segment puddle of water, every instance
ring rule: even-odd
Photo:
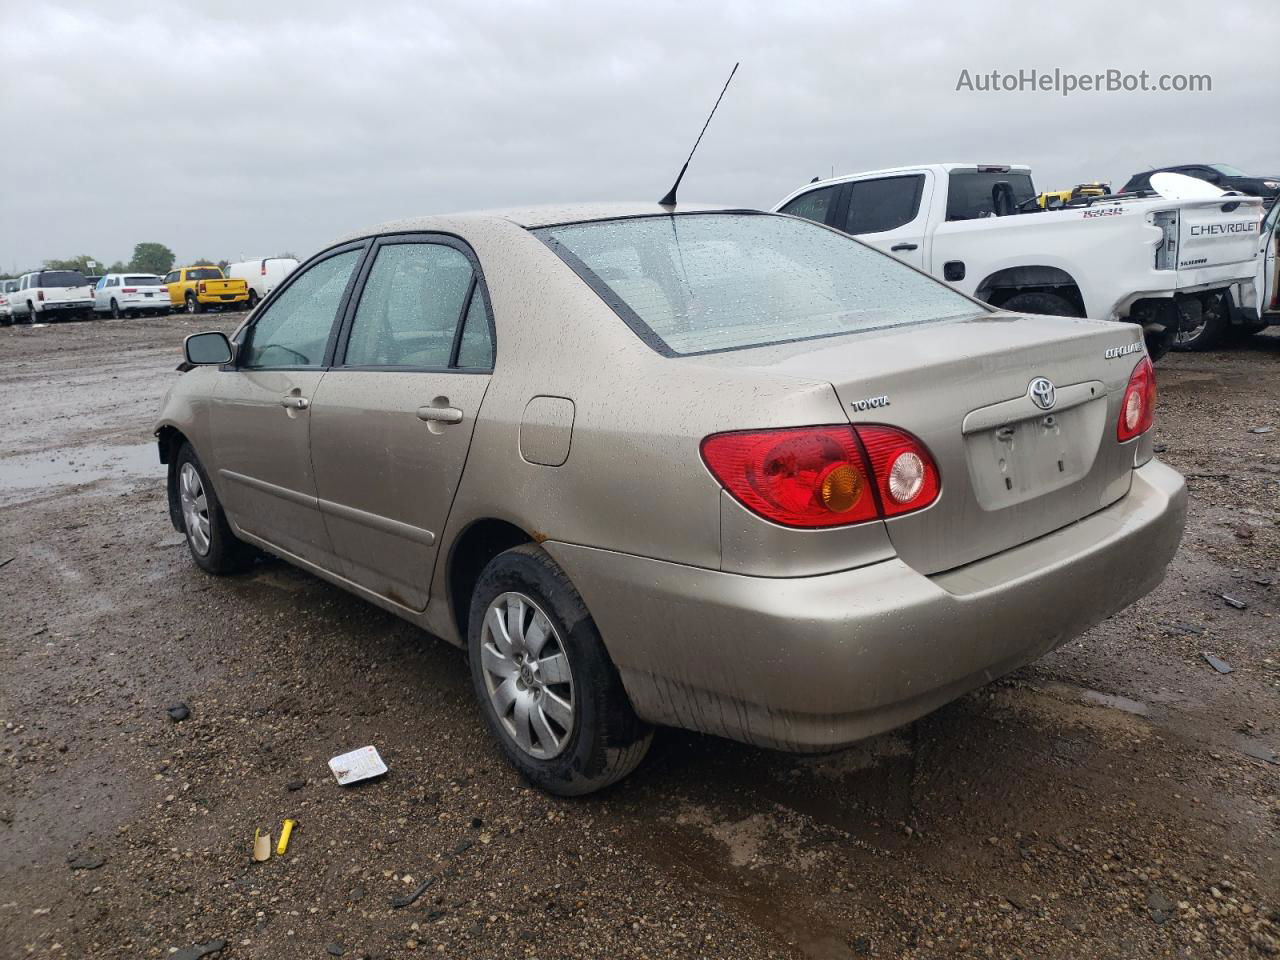
[[[89,445],[0,458],[0,505],[19,503],[39,497],[59,489],[97,482],[106,479],[121,480],[145,477],[163,477],[165,468],[160,464],[154,443],[131,445]]]

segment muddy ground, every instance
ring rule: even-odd
[[[506,767],[483,731],[461,653],[329,585],[274,561],[238,578],[213,579],[196,570],[165,514],[162,471],[149,444],[149,423],[174,372],[183,334],[237,321],[236,316],[0,328],[0,611],[0,957],[192,958],[191,947],[226,941],[217,959],[321,957],[910,957],[1260,957],[1280,951],[1280,603],[1280,336],[1204,355],[1176,355],[1159,365],[1163,457],[1190,476],[1191,519],[1183,547],[1162,588],[1051,656],[904,729],[840,754],[798,759],[682,732],[662,731],[638,773],[605,795],[570,802],[535,793]],[[384,779],[344,790],[328,774],[330,755],[375,743],[392,770]],[[299,821],[285,857],[249,862],[255,827],[277,832],[283,817]],[[183,701],[191,716],[175,723],[165,710]],[[412,906],[390,904],[432,881]],[[1232,667],[1217,673],[1205,651]]]

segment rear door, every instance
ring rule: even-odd
[[[1261,261],[1256,282],[1259,312],[1264,315],[1280,315],[1280,264],[1277,260],[1278,247],[1280,247],[1280,199],[1273,204],[1269,213],[1263,223],[1259,257]]]
[[[331,545],[319,511],[309,449],[312,398],[324,375],[336,341],[337,321],[354,281],[366,244],[360,243],[328,252],[299,273],[269,308],[258,314],[240,336],[235,368],[222,371],[217,379],[211,413],[216,488],[235,525],[280,550],[334,570]]]
[[[847,191],[832,225],[873,245],[918,268],[924,268],[928,204],[932,176],[927,170],[890,176],[856,180],[847,184]]]
[[[453,238],[413,235],[381,239],[371,255],[357,301],[348,310],[334,366],[317,389],[311,412],[311,449],[320,507],[344,576],[388,600],[415,611],[426,608],[438,545],[467,456],[478,411],[489,382],[493,361],[493,331],[487,294],[478,262],[469,248]]]

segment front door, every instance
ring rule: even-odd
[[[311,408],[311,451],[321,512],[345,577],[400,606],[419,611],[426,607],[438,546],[466,459],[476,419],[489,382],[493,359],[492,325],[482,278],[472,251],[453,239],[412,236],[385,238],[375,247],[358,300],[341,335],[333,367],[317,388]]]
[[[333,570],[331,545],[317,505],[316,487],[309,452],[310,408],[336,337],[336,322],[364,250],[361,244],[320,259],[298,274],[268,309],[255,317],[240,339],[235,369],[219,373],[211,411],[216,489],[231,520],[239,528],[294,556]]]

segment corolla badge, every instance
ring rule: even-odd
[[[1028,394],[1037,407],[1044,410],[1049,410],[1053,408],[1056,402],[1056,390],[1054,384],[1048,379],[1044,377],[1037,377],[1030,382],[1028,389]]]

